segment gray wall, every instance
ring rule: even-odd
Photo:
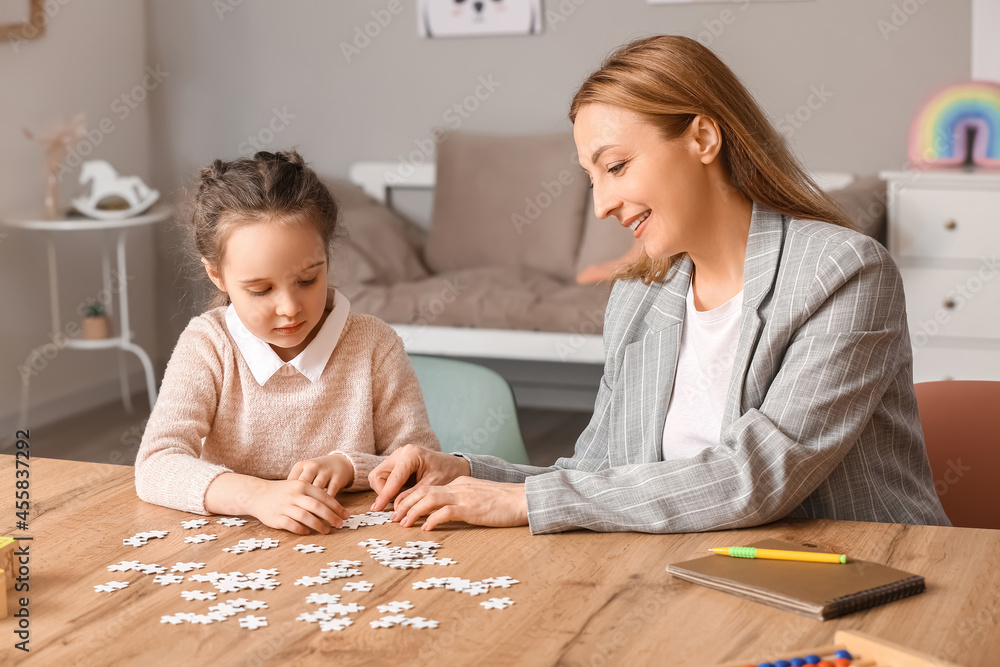
[[[374,159],[393,160],[410,153],[437,126],[449,126],[443,114],[474,92],[480,77],[490,77],[501,85],[460,124],[464,130],[504,133],[529,133],[568,129],[567,106],[576,87],[610,49],[630,39],[659,32],[700,36],[734,69],[776,121],[807,103],[814,87],[831,93],[791,135],[798,152],[809,168],[869,174],[904,164],[909,121],[923,98],[940,85],[970,77],[970,0],[925,3],[913,15],[894,15],[892,0],[817,0],[801,2],[731,2],[649,6],[644,0],[544,0],[548,17],[543,35],[427,40],[418,37],[414,7],[410,1],[349,61],[341,51],[389,0],[329,2],[246,0],[221,15],[214,4],[192,0],[150,0],[150,62],[161,63],[173,74],[169,93],[154,99],[153,118],[156,181],[165,190],[190,182],[200,165],[216,157],[230,158],[247,149],[247,137],[270,138],[269,149],[297,145],[321,173],[344,176],[351,162]],[[268,137],[274,109],[293,116],[282,130]],[[160,304],[166,318],[177,299],[164,291]],[[188,318],[187,313],[163,324],[176,332]],[[161,288],[171,276],[170,262],[164,259]],[[171,337],[165,334],[163,352],[168,355]]]

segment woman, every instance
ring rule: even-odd
[[[902,523],[950,525],[934,492],[912,385],[912,361],[901,280],[888,252],[872,239],[853,230],[844,212],[807,177],[739,79],[708,49],[685,37],[657,36],[621,47],[579,88],[569,111],[581,165],[592,179],[597,217],[613,217],[643,243],[640,258],[618,272],[605,319],[606,362],[593,417],[573,453],[550,468],[516,465],[482,454],[454,456],[411,447],[401,449],[370,473],[378,510],[395,497],[394,519],[408,526],[426,514],[425,531],[451,519],[491,526],[529,525],[533,534],[583,528],[600,531],[687,532],[754,526],[789,516]],[[412,473],[418,485],[396,496]]]

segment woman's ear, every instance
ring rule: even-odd
[[[228,292],[225,288],[223,279],[220,273],[206,258],[202,257],[201,260],[211,281],[215,284],[218,289],[223,292]]]
[[[718,123],[708,116],[698,115],[692,121],[689,129],[691,133],[692,145],[700,161],[704,164],[709,164],[715,160],[721,148],[722,138]]]

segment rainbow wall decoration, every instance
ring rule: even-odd
[[[1000,168],[1000,84],[986,81],[972,81],[943,88],[929,98],[913,121],[910,134],[909,155],[912,164],[928,166],[964,165],[970,153],[972,161],[977,167]]]

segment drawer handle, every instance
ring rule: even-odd
[[[944,299],[943,306],[947,309],[953,309],[956,307],[956,303],[953,299],[949,298],[945,300]]]
[[[948,219],[944,224],[945,229],[950,230],[955,230],[957,227],[957,222],[953,219]]]

